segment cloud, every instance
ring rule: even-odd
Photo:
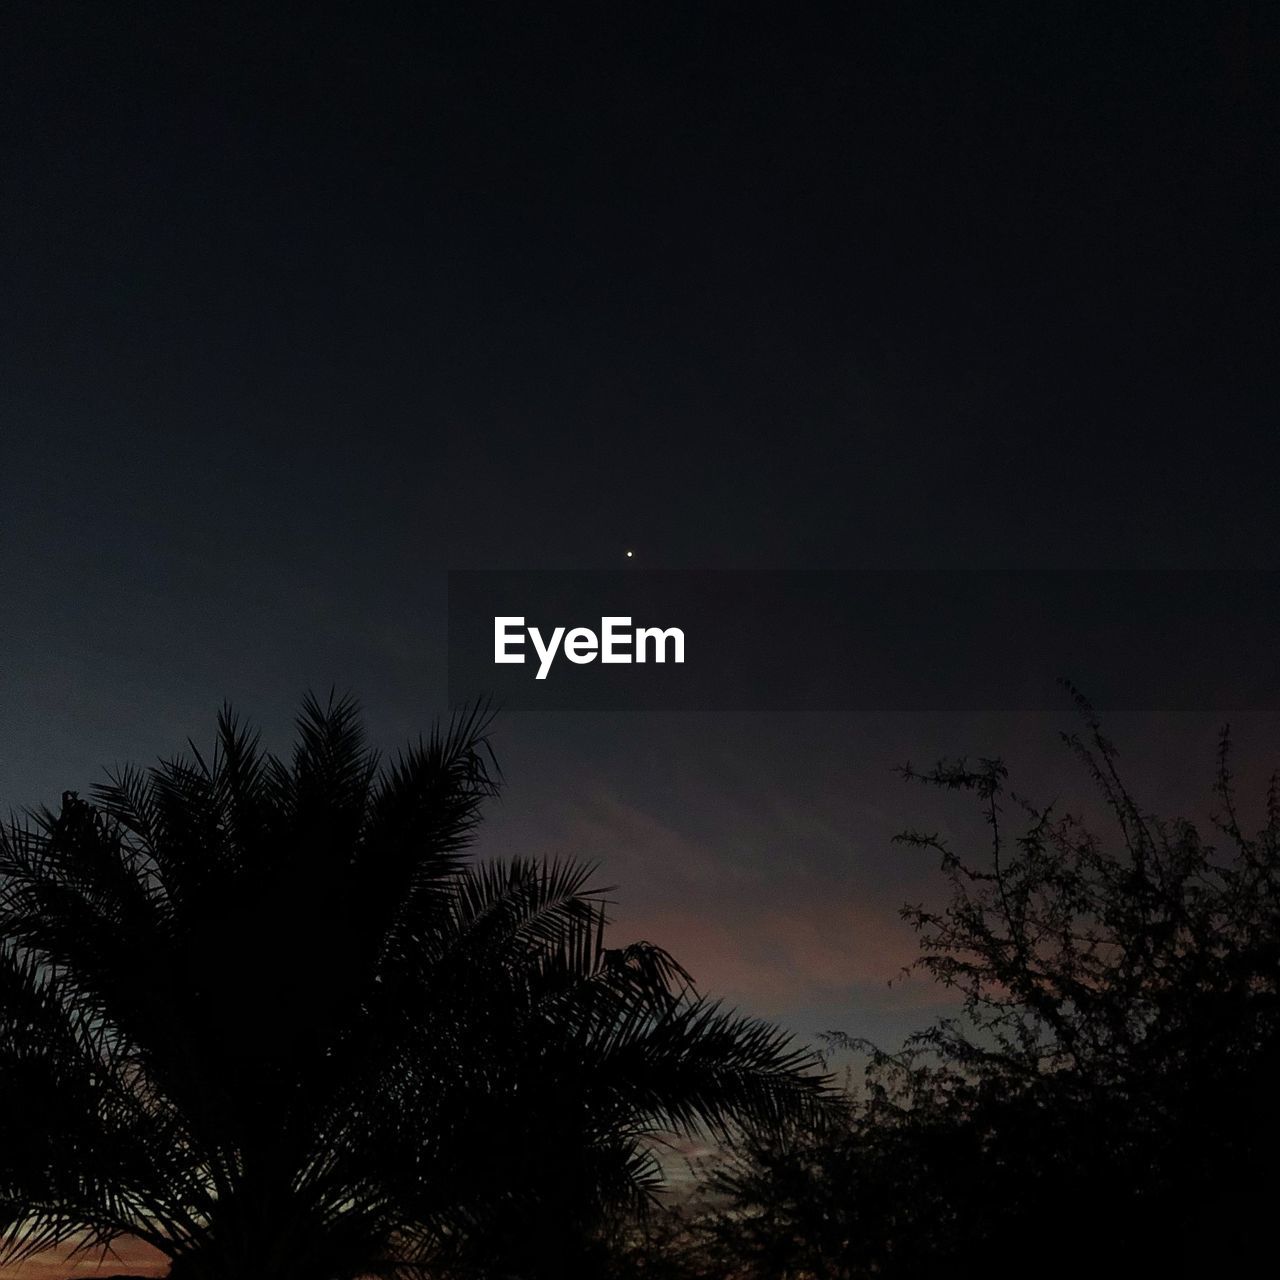
[[[104,1258],[97,1252],[72,1259],[70,1246],[46,1251],[22,1263],[0,1266],[0,1280],[67,1280],[72,1277],[77,1280],[124,1275],[163,1277],[168,1269],[168,1260],[144,1243],[130,1238],[125,1238],[116,1242],[113,1253]]]
[[[620,942],[644,938],[667,948],[693,973],[701,989],[765,1013],[830,999],[871,987],[886,988],[917,955],[914,934],[898,917],[899,892],[871,882],[847,854],[848,837],[828,825],[811,821],[803,833],[811,842],[818,833],[832,846],[845,846],[839,864],[819,876],[809,860],[760,857],[760,825],[736,813],[721,814],[715,841],[690,833],[599,786],[580,798],[565,816],[562,838],[578,854],[604,853],[600,879],[619,885],[614,934]],[[797,840],[799,815],[788,812],[769,834],[782,849]],[[742,825],[750,830],[750,849],[739,836]]]
[[[911,930],[888,914],[882,906],[828,895],[805,897],[794,891],[789,897],[776,895],[768,902],[722,904],[722,911],[711,900],[698,910],[679,908],[625,913],[618,930],[626,939],[641,937],[668,948],[693,975],[701,991],[774,1015],[796,1006],[839,1003],[854,997],[865,999],[873,988],[882,992],[875,1003],[915,1007],[920,1004],[919,981],[899,982],[904,968],[916,957],[915,942]]]
[[[876,795],[848,796],[826,804],[796,800],[771,780],[725,779],[719,773],[676,782],[640,776],[619,780],[590,767],[573,788],[533,788],[535,814],[505,815],[492,834],[483,856],[507,856],[512,849],[544,855],[563,853],[600,864],[596,884],[614,886],[612,945],[643,939],[667,948],[694,976],[700,990],[749,1012],[808,1029],[843,1025],[890,1043],[930,1021],[935,1013],[954,1002],[923,974],[904,980],[903,971],[917,956],[917,938],[898,913],[904,898],[926,898],[935,872],[927,859],[904,857],[890,843],[899,820],[879,807]]]

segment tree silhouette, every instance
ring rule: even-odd
[[[837,1036],[872,1055],[865,1090],[838,1125],[749,1142],[740,1163],[720,1176],[734,1208],[716,1224],[722,1245],[760,1276],[918,1276],[940,1270],[959,1276],[1218,1273],[1269,1244],[1269,1210],[1278,1189],[1275,1160],[1280,1123],[1280,793],[1273,779],[1260,831],[1247,832],[1239,813],[1224,732],[1215,788],[1218,809],[1212,841],[1188,820],[1161,820],[1141,807],[1121,778],[1117,754],[1088,705],[1078,699],[1086,729],[1063,737],[1097,788],[1111,821],[1106,839],[1072,817],[1032,805],[1007,789],[1007,768],[998,760],[949,762],[905,777],[976,797],[991,835],[987,849],[962,855],[937,833],[914,831],[899,838],[938,857],[951,894],[944,908],[909,906],[902,914],[921,934],[920,970],[962,997],[962,1012],[912,1037],[899,1055]]]
[[[473,865],[464,852],[497,782],[482,715],[466,713],[384,766],[366,746],[353,703],[306,701],[291,761],[271,757],[228,711],[219,718],[215,752],[112,774],[89,803],[68,792],[59,811],[12,823],[0,844],[0,1102],[10,1119],[0,1157],[0,1213],[9,1259],[77,1238],[91,1248],[133,1234],[165,1253],[178,1280],[253,1276],[284,1280],[339,1280],[360,1275],[561,1276],[587,1271],[609,1214],[639,1202],[661,1179],[651,1140],[665,1130],[726,1136],[738,1125],[781,1126],[820,1107],[824,1084],[782,1033],[700,998],[671,956],[646,942],[615,951],[604,946],[604,901],[578,863]]]

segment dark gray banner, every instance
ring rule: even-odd
[[[1069,680],[1102,709],[1261,709],[1275,706],[1280,688],[1280,576],[1273,572],[1129,571],[814,572],[654,571],[599,572],[477,571],[449,574],[449,695],[453,703],[486,696],[510,708],[601,710],[1015,710],[1062,706],[1061,680]]]

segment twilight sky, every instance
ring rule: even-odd
[[[19,808],[89,784],[115,759],[149,760],[209,731],[217,704],[228,697],[285,747],[291,710],[307,687],[355,690],[377,743],[394,749],[444,705],[444,571],[453,568],[618,568],[626,546],[649,568],[1275,568],[1278,11],[1263,3],[544,6],[75,4],[12,6],[4,16],[3,378],[0,382],[0,573],[9,620],[0,635],[0,799]],[[510,785],[481,840],[482,853],[565,852],[601,861],[601,882],[619,885],[618,932],[667,944],[707,988],[809,1035],[834,1026],[893,1042],[937,1007],[929,989],[885,984],[913,953],[895,909],[938,883],[888,838],[907,824],[970,831],[964,811],[897,782],[891,767],[959,753],[1008,755],[1028,791],[1047,799],[1078,784],[1051,735],[1063,715],[510,715],[495,740]],[[1198,811],[1220,716],[1211,711],[1110,721],[1151,803]],[[1274,711],[1236,719],[1249,780],[1262,778],[1280,728]]]

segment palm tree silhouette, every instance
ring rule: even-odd
[[[733,1127],[781,1124],[823,1104],[813,1058],[778,1031],[704,1001],[669,954],[645,942],[616,951],[604,947],[604,901],[579,863],[473,865],[464,853],[497,780],[482,713],[463,713],[385,766],[367,746],[353,702],[306,700],[291,761],[270,756],[228,710],[219,717],[215,752],[111,774],[89,803],[68,792],[59,811],[12,822],[0,841],[0,1102],[12,1122],[0,1154],[0,1226],[10,1260],[74,1239],[91,1248],[132,1234],[169,1256],[174,1280],[254,1276],[283,1280],[335,1280],[362,1275],[564,1275],[585,1269],[606,1215],[640,1202],[661,1180],[652,1140],[663,1132],[727,1134]]]

